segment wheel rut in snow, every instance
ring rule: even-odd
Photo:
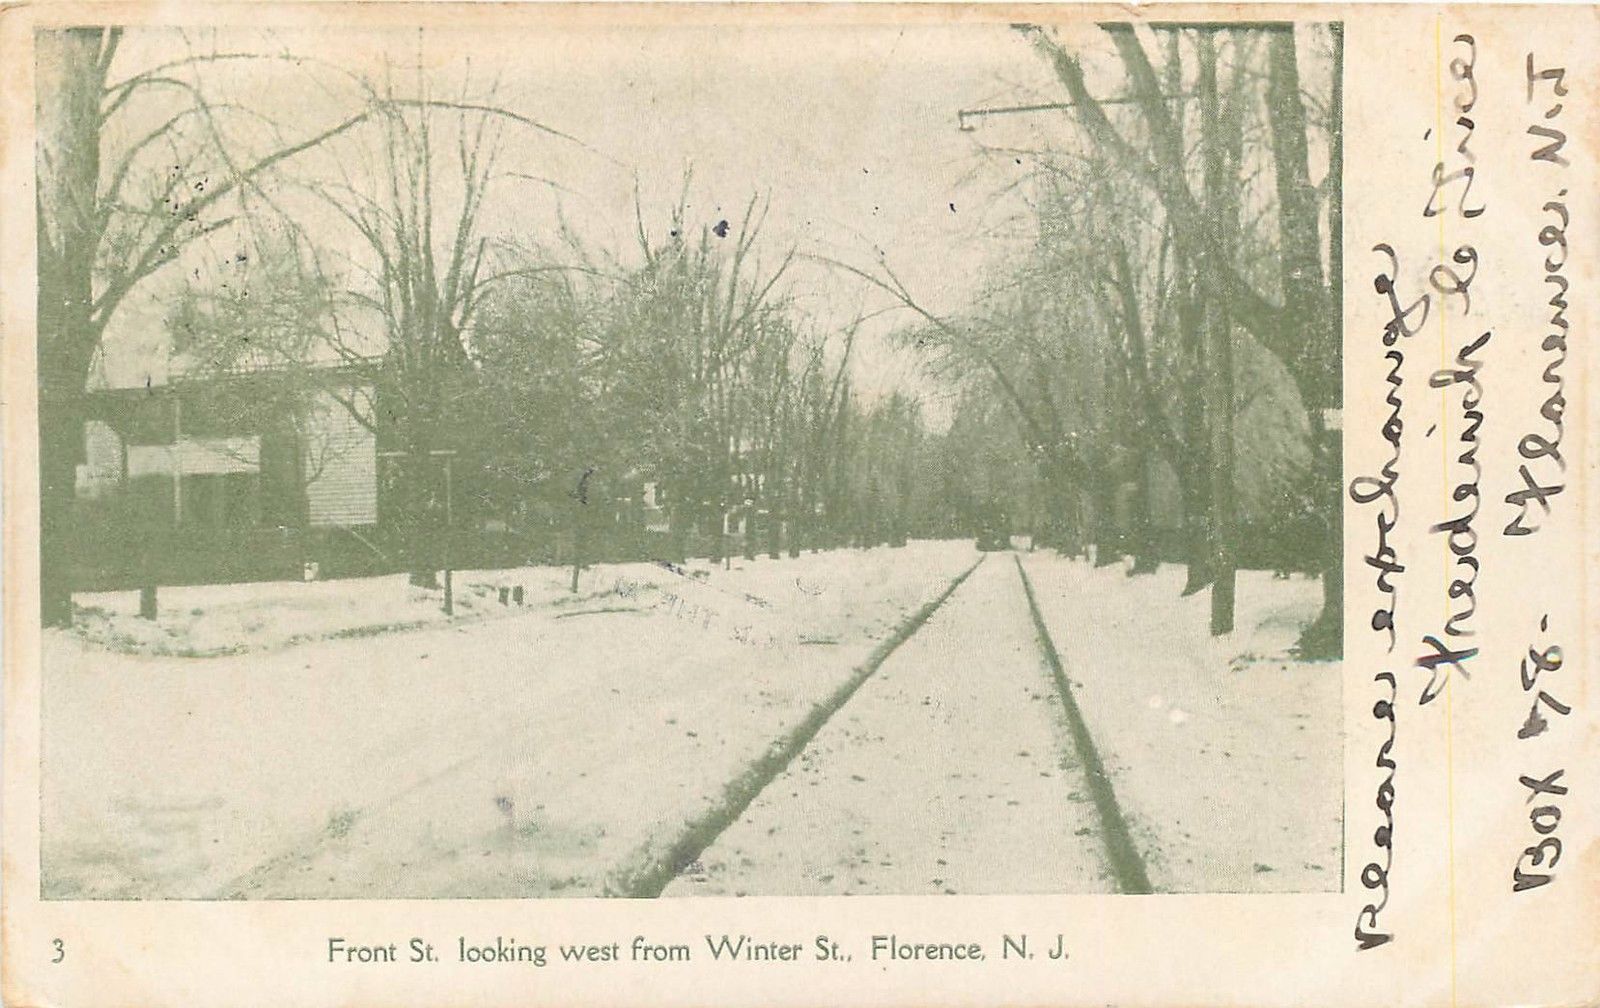
[[[1019,557],[1012,555],[1024,589],[1040,646],[1051,672],[1065,711],[1069,729],[1082,762],[1098,815],[1109,861],[1121,892],[1132,894],[1149,894],[1153,891],[1143,859],[1133,842],[1125,819],[1117,802],[1112,784],[1075,699],[1061,661],[1039,609],[1031,583]]]
[[[826,723],[904,642],[910,639],[986,559],[986,553],[952,580],[940,594],[907,617],[832,694],[811,709],[805,718],[725,787],[721,801],[687,827],[683,833],[664,853],[620,880],[615,889],[623,896],[646,898],[656,897],[745,813],[752,801],[802,753]]]

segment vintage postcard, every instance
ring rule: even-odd
[[[723,1005],[1574,1006],[1600,1003],[1596,369],[1600,21],[1591,7],[239,3],[21,4],[0,8],[0,331],[3,341],[4,791],[3,999],[19,1008],[137,1005]]]

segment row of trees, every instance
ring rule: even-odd
[[[731,519],[746,521],[745,549],[794,550],[841,538],[844,511],[860,494],[839,461],[855,427],[876,413],[852,394],[848,374],[856,331],[818,332],[799,313],[781,285],[794,256],[786,252],[770,267],[761,262],[764,205],[751,199],[737,225],[721,220],[690,227],[682,205],[671,214],[665,235],[652,236],[640,219],[634,265],[598,261],[570,240],[563,249],[528,258],[578,264],[532,268],[491,296],[471,340],[478,373],[475,419],[495,509],[503,514],[538,506],[581,535],[593,515],[604,515],[649,482],[668,522],[664,551],[677,560],[687,555],[697,532],[711,531],[713,556],[727,554],[721,533]]]
[[[1213,633],[1232,630],[1236,574],[1241,561],[1321,573],[1325,607],[1299,643],[1307,656],[1335,656],[1341,648],[1340,440],[1330,423],[1341,401],[1339,304],[1340,221],[1339,34],[1337,26],[1241,25],[1136,27],[1111,23],[1075,43],[1037,26],[1019,29],[1053,71],[1065,94],[1044,108],[1066,127],[1035,130],[1038,147],[989,146],[1008,161],[1031,157],[1036,241],[1028,254],[998,271],[980,301],[960,319],[928,312],[885,266],[860,273],[921,316],[906,341],[924,350],[939,373],[1007,406],[1003,423],[1036,473],[1033,490],[1044,499],[1042,537],[1073,550],[1092,543],[1102,563],[1132,554],[1132,573],[1151,570],[1160,555],[1188,564],[1187,594],[1211,587]],[[1301,77],[1308,64],[1321,83],[1308,88]],[[1034,105],[996,113],[1041,114]]]
[[[763,243],[764,201],[752,198],[738,219],[692,222],[682,201],[662,234],[651,234],[642,207],[632,254],[593,251],[565,224],[558,235],[516,236],[507,207],[540,180],[527,170],[531,139],[579,143],[497,102],[494,87],[436,95],[436,77],[387,73],[375,80],[328,67],[316,107],[336,110],[330,122],[309,128],[272,122],[257,105],[222,98],[212,80],[226,65],[297,60],[263,53],[195,52],[118,76],[119,28],[42,33],[39,152],[42,615],[47,625],[71,620],[66,544],[71,538],[75,467],[83,449],[86,391],[114,317],[179,263],[200,264],[156,295],[173,358],[190,379],[272,375],[241,396],[223,382],[211,409],[237,411],[235,427],[298,426],[286,440],[313,454],[317,403],[329,401],[376,435],[392,479],[394,514],[415,580],[429,582],[441,557],[440,453],[465,454],[463,515],[558,530],[580,562],[605,520],[652,483],[669,519],[665,553],[681,558],[708,529],[717,555],[730,517],[748,521],[747,551],[905,540],[912,517],[909,461],[917,458],[922,428],[915,404],[901,395],[862,397],[848,378],[859,323],[823,332],[798,313],[785,285],[794,254]],[[302,456],[292,463],[312,477],[326,460]]]
[[[621,548],[682,561],[693,549],[726,558],[730,525],[742,526],[746,554],[905,541],[912,524],[927,527],[931,503],[918,498],[914,470],[925,440],[919,406],[903,393],[863,396],[853,389],[849,371],[860,322],[825,331],[806,321],[782,286],[793,253],[762,265],[763,203],[751,199],[737,225],[721,220],[690,228],[681,204],[657,237],[640,220],[631,262],[591,253],[570,233],[554,248],[503,248],[468,321],[454,321],[425,338],[409,338],[405,319],[320,263],[316,252],[274,230],[221,284],[186,287],[170,317],[182,351],[201,373],[266,372],[285,395],[240,398],[235,407],[271,415],[307,415],[314,396],[331,396],[396,462],[396,509],[385,518],[399,531],[417,583],[429,583],[442,558],[440,452],[462,458],[458,524],[496,522],[558,547],[578,565],[597,552],[617,552],[616,536],[638,530],[645,489],[666,520],[666,534],[647,545],[626,542]],[[386,285],[412,293],[431,289],[426,276]],[[405,256],[379,256],[385,273],[403,268]]]
[[[264,125],[260,107],[215,97],[206,75],[220,66],[280,58],[212,50],[117,74],[118,29],[76,29],[40,35],[39,338],[43,616],[48,624],[71,618],[62,543],[69,535],[86,384],[113,318],[171,264],[210,250],[208,264],[161,297],[175,350],[193,374],[274,373],[278,401],[248,400],[274,417],[305,418],[324,399],[375,433],[391,466],[408,561],[420,581],[439,563],[439,452],[469,456],[466,513],[562,534],[580,564],[605,522],[653,483],[667,516],[663,553],[680,558],[710,535],[710,553],[725,557],[728,520],[746,519],[745,550],[785,551],[970,531],[998,511],[1064,548],[1094,543],[1102,560],[1131,552],[1138,572],[1172,551],[1189,566],[1188,592],[1212,586],[1213,630],[1230,629],[1241,539],[1271,539],[1324,576],[1325,611],[1301,643],[1307,654],[1335,654],[1340,640],[1338,433],[1326,424],[1339,394],[1339,31],[1327,27],[1107,25],[1094,43],[1073,44],[1042,28],[1019,29],[1060,82],[1063,123],[1030,150],[1037,241],[995,273],[985,295],[959,318],[928,312],[887,266],[836,264],[920,315],[904,339],[954,393],[953,423],[933,433],[914,395],[857,391],[850,379],[862,322],[827,328],[806,317],[788,291],[796,254],[764,240],[765,202],[753,197],[732,220],[692,220],[686,198],[655,227],[641,206],[631,249],[598,251],[573,229],[519,235],[508,206],[541,181],[527,168],[534,141],[582,145],[465,84],[441,98],[436,77],[368,79],[333,69],[321,125]]]

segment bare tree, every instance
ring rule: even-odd
[[[1132,24],[1103,25],[1122,65],[1134,117],[1118,125],[1106,101],[1091,93],[1080,58],[1040,29],[1026,29],[1068,92],[1077,122],[1102,156],[1124,166],[1160,199],[1180,258],[1195,271],[1195,286],[1206,305],[1201,322],[1212,335],[1208,373],[1221,376],[1231,369],[1217,356],[1233,342],[1218,335],[1236,325],[1279,360],[1296,389],[1312,432],[1315,468],[1323,471],[1337,454],[1336,437],[1325,430],[1321,413],[1338,404],[1337,315],[1321,262],[1323,242],[1318,189],[1309,182],[1308,137],[1313,128],[1301,98],[1294,29],[1288,25],[1230,29],[1183,29],[1192,35],[1200,117],[1192,123],[1202,142],[1202,171],[1193,173],[1182,110],[1184,98],[1162,92],[1162,78]],[[1280,270],[1263,284],[1258,272],[1230,243],[1241,206],[1238,106],[1217,96],[1215,42],[1224,33],[1234,45],[1234,75],[1252,67],[1255,39],[1264,36],[1267,48],[1265,115],[1267,142],[1261,157],[1271,159],[1276,183],[1272,209],[1278,225],[1271,251]],[[1337,654],[1342,615],[1335,546],[1324,546],[1324,610],[1300,642],[1306,654]],[[1338,506],[1338,479],[1319,479],[1324,486],[1311,506],[1331,529]],[[1214,495],[1212,539],[1225,557],[1227,533]],[[1167,81],[1187,82],[1192,75],[1170,65],[1181,57],[1178,45],[1169,40]],[[1234,412],[1219,400],[1224,391],[1214,392],[1208,415],[1220,419]],[[1227,464],[1215,454],[1227,448],[1227,439],[1212,431],[1213,468]],[[1337,122],[1327,126],[1333,166],[1337,165]],[[1216,625],[1226,624],[1225,584],[1216,618]],[[1337,203],[1335,179],[1320,195]],[[1232,482],[1217,472],[1218,485]]]
[[[407,88],[392,69],[380,80],[357,79],[368,109],[367,128],[337,151],[335,178],[304,174],[278,187],[311,200],[309,214],[263,191],[277,228],[290,236],[296,291],[321,291],[320,314],[288,326],[271,324],[271,308],[254,301],[255,325],[213,326],[232,353],[216,352],[213,359],[248,360],[335,401],[378,441],[384,458],[386,523],[400,538],[414,584],[433,587],[451,533],[442,526],[453,506],[442,478],[444,456],[466,450],[475,440],[466,430],[485,419],[475,405],[479,382],[470,342],[477,312],[496,285],[549,272],[550,267],[491,244],[482,223],[491,188],[510,175],[499,168],[504,130],[521,129],[572,139],[495,102],[494,91],[436,98],[422,74]],[[339,222],[355,241],[341,240]]]
[[[364,108],[249,159],[219,149],[213,109],[194,75],[196,67],[243,56],[211,52],[118,76],[113,72],[123,31],[107,27],[39,32],[37,103],[38,350],[41,514],[41,620],[47,625],[66,625],[72,618],[68,549],[76,467],[82,449],[86,383],[108,324],[133,291],[199,240],[234,223],[227,204],[246,184],[276,166],[357,127],[369,114]],[[154,96],[158,110],[132,114],[145,96]]]

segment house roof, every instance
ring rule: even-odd
[[[286,369],[265,353],[234,367],[219,369],[215,364],[174,349],[172,330],[168,318],[169,298],[151,296],[119,309],[116,327],[106,333],[87,381],[88,392],[124,389],[146,390],[186,380],[208,380],[220,374],[263,372]],[[339,348],[316,340],[310,343],[306,359],[296,362],[296,366],[333,370],[351,366],[350,356],[360,361],[377,361],[388,347],[380,322],[374,317],[341,326]]]

